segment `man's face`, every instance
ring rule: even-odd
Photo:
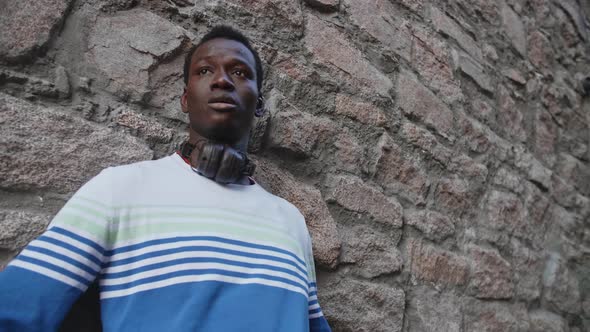
[[[181,98],[182,111],[188,113],[191,128],[199,134],[207,138],[229,144],[236,144],[247,135],[251,126],[257,103],[258,95],[254,55],[241,43],[230,39],[217,38],[206,42],[199,46],[193,55],[189,69],[188,83]]]

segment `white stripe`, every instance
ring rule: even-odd
[[[310,302],[314,300],[317,300],[317,295],[312,295],[314,296],[310,296],[308,300]]]
[[[59,246],[54,244],[37,239],[29,244],[32,246],[38,247],[50,250],[56,253],[61,254],[68,257],[73,259],[89,267],[95,271],[99,271],[100,267],[95,263],[87,258],[77,253],[73,252],[68,249]]]
[[[209,214],[214,214],[213,218],[219,221],[218,216],[224,220],[238,219],[240,223],[244,220],[252,220],[267,230],[265,224],[278,231],[286,233],[290,231],[284,220],[277,218],[273,218],[269,216],[265,216],[245,214],[239,211],[233,211],[225,209],[206,208],[190,206],[180,206],[170,205],[165,207],[159,206],[140,206],[116,207],[116,209],[122,212],[131,212],[132,219],[125,219],[126,222],[133,222],[144,219],[143,217],[147,216],[151,218],[152,215],[158,214],[162,215],[179,214],[192,214],[197,216],[201,216]],[[187,218],[187,216],[175,216],[171,218]]]
[[[110,279],[101,279],[100,284],[103,286],[119,285],[137,281],[146,278],[163,275],[174,272],[189,270],[194,270],[217,269],[234,272],[250,274],[265,274],[290,280],[300,285],[306,290],[306,285],[298,278],[289,274],[261,268],[250,268],[218,263],[185,263],[152,270],[146,271],[128,276]]]
[[[323,314],[320,310],[320,312],[312,314],[309,315],[310,320],[311,319],[318,318],[323,316]]]
[[[64,261],[48,255],[41,253],[25,249],[20,255],[33,258],[50,263],[54,265],[62,268],[82,277],[87,280],[91,282],[96,278],[92,275],[76,266]]]
[[[117,254],[110,257],[109,261],[113,263],[120,260],[138,256],[143,254],[155,252],[163,250],[175,249],[192,246],[208,246],[248,253],[262,255],[266,255],[283,259],[293,262],[295,264],[305,271],[306,271],[306,267],[304,266],[293,257],[289,255],[265,249],[261,249],[225,243],[217,241],[201,240],[194,240],[192,241],[183,241],[154,245],[131,251]],[[307,274],[303,277],[307,280]]]
[[[315,304],[314,304],[310,306],[309,307],[308,309],[309,311],[320,308],[319,304],[317,303]]]
[[[52,222],[50,226],[54,225],[59,226],[61,217],[73,217],[95,225],[106,230],[110,223],[108,218],[105,220],[102,216],[100,217],[95,215],[91,213],[76,207],[69,207],[67,204],[55,217]],[[106,217],[109,218],[109,213],[105,213]]]
[[[185,231],[181,232],[168,232],[155,234],[151,234],[141,237],[133,238],[123,241],[117,241],[110,249],[115,250],[129,246],[142,244],[143,243],[154,240],[159,240],[168,238],[198,236],[209,236],[244,242],[251,244],[272,247],[293,253],[296,256],[300,259],[305,262],[301,253],[294,252],[292,248],[285,246],[278,241],[276,242],[272,242],[256,240],[249,238],[230,238],[228,234],[226,233],[211,232],[199,230],[195,230],[194,232],[189,232]],[[298,246],[297,250],[302,250]],[[300,265],[305,269],[306,269],[304,265]],[[181,243],[184,241],[180,241],[177,243]],[[267,249],[259,249],[263,251]],[[136,250],[142,250],[141,248]]]
[[[171,254],[154,257],[132,262],[127,264],[110,267],[103,270],[103,273],[107,274],[127,271],[154,264],[187,258],[212,258],[225,259],[240,262],[255,264],[264,264],[287,269],[296,273],[303,278],[304,281],[307,282],[307,276],[291,264],[265,259],[247,257],[231,254],[208,251],[196,251],[192,251],[175,253]]]
[[[188,246],[204,245],[256,254],[262,254],[277,257],[291,261],[305,271],[307,270],[306,266],[290,255],[269,249],[254,248],[236,244],[231,244],[218,241],[204,240],[192,240],[190,241],[180,241],[169,243],[158,244],[126,252],[116,254],[110,257],[111,262],[137,256],[147,253],[163,250],[180,248]],[[224,234],[200,232],[197,236],[211,236],[224,238],[230,240]],[[270,246],[277,247],[276,245],[272,244],[257,242],[247,242],[254,245]],[[133,244],[140,244],[150,240],[142,240]],[[178,233],[177,236],[187,236],[187,233]],[[287,249],[279,248],[286,251],[293,252]],[[244,240],[236,240],[240,242]],[[155,239],[162,239],[159,237]],[[124,246],[120,245],[119,248]],[[294,253],[295,256],[299,257]]]
[[[47,268],[26,262],[16,259],[10,263],[10,265],[20,267],[43,275],[50,278],[61,282],[84,291],[86,290],[87,286],[76,280]]]
[[[281,238],[286,238],[290,240],[291,244],[294,248],[292,249],[288,246],[281,245],[282,240],[278,240],[271,245],[289,251],[296,250],[300,255],[303,251],[299,242],[290,232],[271,229],[263,226],[256,226],[246,223],[215,219],[210,218],[196,219],[193,217],[160,217],[162,218],[148,220],[144,220],[132,223],[119,223],[117,230],[118,234],[124,236],[135,233],[137,228],[149,228],[148,226],[156,224],[165,225],[171,223],[187,224],[192,226],[198,230],[198,226],[202,224],[214,225],[217,227],[224,227],[228,229],[239,228],[244,228],[253,232],[259,232],[263,234],[267,234],[272,237]],[[157,235],[170,234],[166,232],[160,233]],[[222,234],[221,237],[227,237],[227,234]]]
[[[207,281],[217,281],[238,284],[258,284],[266,286],[277,287],[299,293],[305,296],[305,291],[298,287],[281,282],[259,278],[246,278],[234,277],[216,274],[206,274],[204,275],[193,275],[176,277],[168,279],[140,285],[126,289],[101,292],[100,299],[105,299],[117,297],[128,296],[140,292],[160,288],[183,283]]]
[[[311,292],[316,291],[317,293],[317,287],[310,286],[309,289],[310,294]]]
[[[95,243],[104,248],[106,248],[106,244],[104,243],[104,239],[101,239],[97,238],[95,234],[89,233],[81,229],[77,228],[76,227],[64,224],[54,224],[49,226],[48,230],[50,231],[53,227],[58,227],[69,231],[87,239]],[[97,258],[102,261],[103,261],[103,256],[104,255],[100,254],[95,258]],[[107,232],[106,228],[105,230],[105,234]]]
[[[104,256],[98,251],[94,248],[80,241],[68,236],[58,233],[54,231],[50,231],[45,233],[44,235],[51,238],[64,242],[73,246],[95,257],[101,262]]]

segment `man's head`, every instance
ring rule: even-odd
[[[214,28],[199,41],[189,52],[185,60],[184,72],[185,88],[181,100],[182,111],[189,114],[190,130],[205,138],[229,144],[243,143],[250,129],[254,115],[260,115],[263,108],[260,91],[262,84],[263,74],[260,59],[256,52],[250,45],[248,39],[239,32],[231,28],[223,26],[219,26]]]

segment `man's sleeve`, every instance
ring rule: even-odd
[[[311,244],[311,240],[308,235],[307,253],[308,253],[307,259],[309,286],[308,300],[309,326],[310,332],[331,332],[331,328],[329,326],[327,321],[324,316],[318,301],[317,290],[315,267]]]
[[[72,305],[94,280],[101,269],[105,248],[108,242],[108,232],[112,216],[109,168],[84,185],[65,205],[54,218],[45,232],[26,247],[0,274],[0,331],[56,331]]]

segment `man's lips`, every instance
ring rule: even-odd
[[[208,105],[211,108],[217,111],[227,111],[235,109],[237,106],[236,104],[227,102],[209,102]]]

